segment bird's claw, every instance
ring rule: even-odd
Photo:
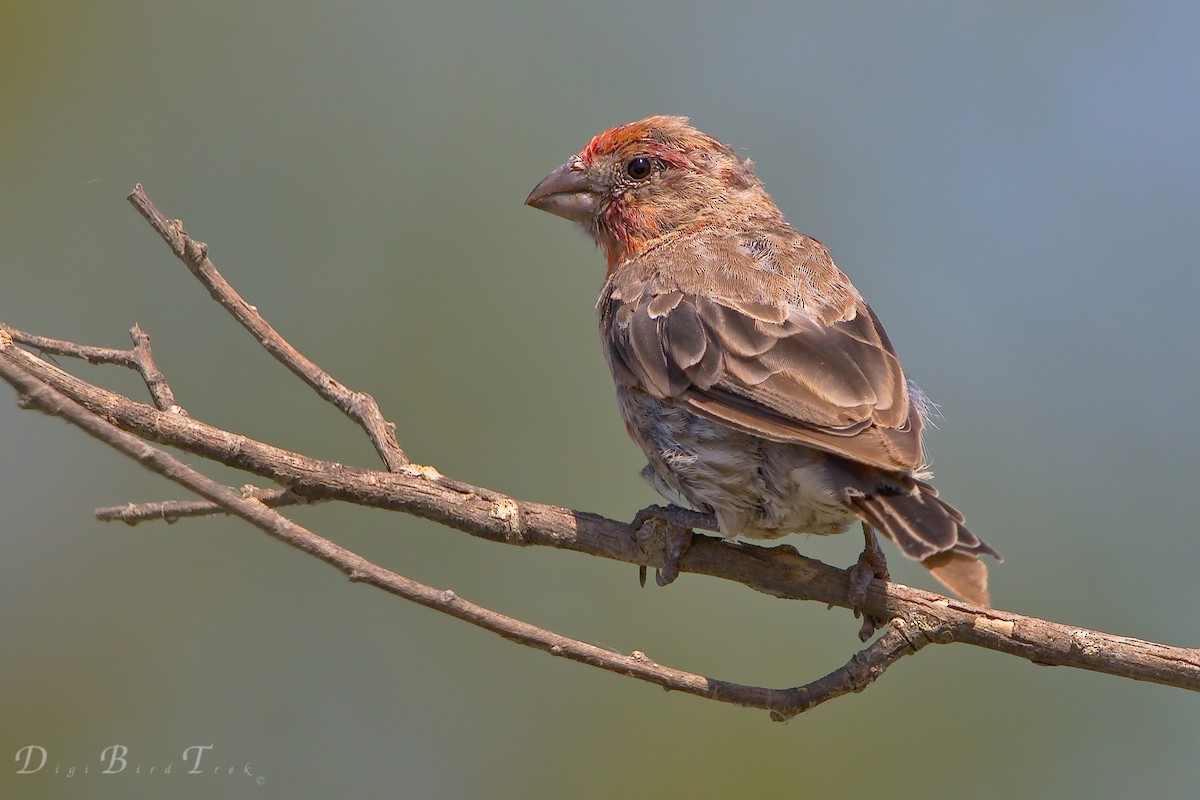
[[[849,590],[849,600],[852,608],[858,613],[865,604],[870,584],[874,579],[889,580],[890,576],[882,553],[877,549],[873,552],[865,550],[861,553],[857,562],[849,570],[850,583]]]
[[[868,615],[864,610],[870,583],[875,579],[886,581],[890,580],[885,556],[878,544],[873,530],[864,523],[863,528],[865,543],[864,548],[855,564],[849,570],[849,579],[848,600],[856,618],[861,616],[863,620],[859,633],[860,640],[865,642],[880,628],[887,624],[887,618]]]
[[[649,525],[654,529],[664,527],[666,536],[663,568],[656,568],[655,580],[658,586],[667,586],[677,578],[680,572],[680,563],[691,543],[693,528],[708,522],[710,518],[705,514],[676,506],[665,506],[652,505],[639,511],[631,524],[638,544],[644,549],[649,536],[642,531]],[[645,586],[647,570],[647,565],[639,565],[639,584]]]

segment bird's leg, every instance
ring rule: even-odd
[[[862,527],[865,543],[864,548],[855,565],[850,568],[849,573],[850,580],[848,598],[856,618],[862,615],[863,621],[859,634],[861,641],[866,641],[876,630],[887,624],[887,619],[869,616],[862,610],[871,581],[877,578],[884,581],[890,580],[885,556],[878,543],[873,528],[864,521]]]
[[[694,527],[711,528],[714,520],[710,515],[673,505],[665,506],[651,505],[639,511],[632,522],[631,527],[640,546],[644,546],[645,534],[641,533],[648,524],[654,529],[665,525],[666,543],[664,566],[656,571],[656,583],[660,586],[665,586],[677,579],[680,569],[680,561],[690,545]],[[639,582],[644,587],[646,579],[646,565],[641,565],[639,569]]]

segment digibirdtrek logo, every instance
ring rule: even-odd
[[[140,758],[125,744],[113,744],[102,747],[96,760],[83,760],[61,759],[48,748],[38,744],[27,744],[17,750],[14,757],[16,775],[38,775],[72,779],[91,776],[198,776],[202,775],[249,780],[260,786],[266,782],[264,776],[255,773],[249,762],[234,762],[218,758],[214,744],[196,744],[183,747],[177,759],[149,760]]]

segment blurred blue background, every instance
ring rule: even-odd
[[[653,499],[617,416],[592,317],[603,259],[573,226],[522,206],[530,187],[600,130],[653,113],[678,113],[755,160],[768,188],[796,226],[825,242],[881,316],[910,373],[942,407],[945,419],[927,439],[942,492],[1008,560],[991,574],[998,607],[1183,646],[1200,642],[1194,515],[1200,226],[1200,9],[1194,4],[685,4],[305,3],[9,3],[0,15],[0,320],[37,333],[120,347],[134,321],[146,328],[180,401],[195,417],[283,446],[355,464],[376,464],[360,432],[268,358],[211,300],[123,199],[136,183],[203,242],[227,277],[296,345],[347,384],[376,395],[411,456],[452,476],[526,498],[627,518]],[[178,491],[59,421],[21,410],[0,396],[0,765],[0,795],[11,797],[725,797],[787,792],[822,797],[1045,797],[1190,796],[1199,778],[1200,703],[1194,694],[952,646],[903,661],[864,694],[837,700],[787,725],[545,656],[359,585],[233,520],[213,519],[131,528],[92,521],[94,506],[181,496]],[[728,680],[788,687],[825,674],[855,651],[857,626],[845,611],[774,600],[734,585],[687,574],[669,589],[637,589],[635,568],[564,553],[495,546],[399,515],[322,505],[294,512],[298,520],[400,573],[587,641]],[[237,775],[151,775],[192,745],[211,745],[204,766],[234,767]],[[791,542],[829,563],[851,564],[858,541],[852,537]],[[65,365],[141,399],[138,382],[114,370]],[[31,743],[50,752],[42,772],[19,776],[13,755]],[[125,773],[96,775],[101,748],[129,747]],[[933,589],[922,569],[895,557],[897,579]]]

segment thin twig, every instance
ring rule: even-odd
[[[207,289],[212,297],[244,327],[249,331],[268,352],[328,401],[361,426],[389,471],[397,471],[409,463],[395,436],[395,426],[384,417],[376,401],[368,394],[351,390],[335,379],[291,345],[269,324],[255,306],[244,300],[219,272],[208,256],[208,245],[191,238],[185,231],[181,220],[168,221],[157,209],[138,184],[127,199],[169,246],[172,251]]]
[[[150,336],[136,324],[129,331],[135,346],[130,350],[125,350],[85,345],[41,336],[12,328],[7,329],[15,342],[27,345],[49,354],[85,360],[93,364],[109,364],[136,370],[141,376],[157,408],[161,410],[186,416],[187,412],[175,402],[175,397],[165,377],[154,361],[150,345]]]
[[[97,508],[93,514],[98,521],[120,521],[132,526],[145,521],[160,520],[171,524],[180,519],[231,513],[226,508],[214,502],[203,500],[174,500],[139,503],[135,503]],[[300,504],[308,504],[312,501],[287,489],[266,489],[246,484],[240,489],[243,497],[255,499],[271,508],[278,508]]]
[[[903,619],[895,619],[877,640],[853,656],[849,662],[825,676],[804,686],[788,690],[787,711],[772,710],[771,715],[774,721],[786,721],[824,702],[849,693],[860,692],[873,682],[893,663],[903,657],[914,653],[932,641],[926,634]]]
[[[145,383],[158,409],[186,415],[182,407],[176,404],[174,395],[165,377],[154,360],[150,345],[150,336],[136,323],[129,332],[134,343],[133,356],[135,366]]]

